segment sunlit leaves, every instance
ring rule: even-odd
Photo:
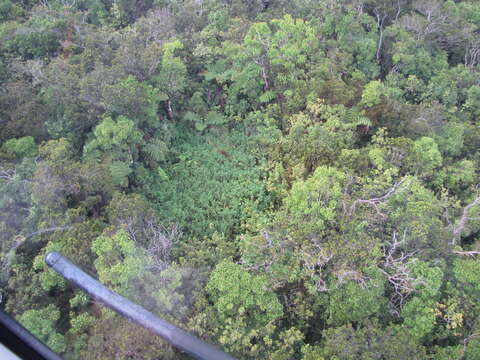
[[[293,228],[297,228],[304,233],[316,233],[323,230],[335,219],[338,206],[340,205],[340,199],[342,192],[343,185],[346,175],[341,171],[331,167],[322,166],[317,168],[312,176],[304,181],[301,180],[293,184],[290,195],[286,198],[285,203]]]
[[[252,325],[261,326],[280,317],[283,313],[282,307],[275,295],[268,287],[268,283],[264,277],[250,274],[241,268],[241,266],[227,260],[217,265],[211,275],[206,289],[213,299],[214,305],[221,317],[224,318],[248,315],[249,320],[253,322]]]
[[[28,310],[20,316],[20,322],[36,336],[43,341],[53,350],[59,353],[65,352],[66,346],[64,336],[56,331],[56,323],[60,318],[60,311],[53,305],[48,305],[47,307],[37,310]]]
[[[413,167],[421,174],[429,175],[432,174],[433,170],[440,167],[442,164],[442,157],[437,145],[433,139],[426,137],[422,137],[414,142],[413,149]]]
[[[404,320],[403,326],[416,338],[422,338],[432,331],[434,327],[436,319],[436,302],[442,281],[443,273],[441,269],[437,267],[430,266],[420,261],[414,261],[408,266],[412,269],[412,274],[415,278],[417,283],[416,295],[408,301],[402,310],[402,316]]]
[[[120,230],[111,234],[106,233],[93,241],[92,246],[92,250],[98,256],[94,263],[99,276],[100,281],[105,284],[124,295],[128,294],[129,287],[131,279],[142,275],[149,263],[147,258],[124,230]]]
[[[37,152],[37,146],[35,143],[34,138],[30,136],[26,136],[18,139],[10,139],[5,142],[2,146],[0,150],[0,156],[4,155],[4,156],[13,158],[16,157],[30,157],[34,156]]]
[[[377,269],[369,269],[371,278],[363,282],[358,282],[351,280],[343,284],[338,285],[338,288],[334,288],[331,292],[325,295],[328,299],[326,310],[328,317],[327,322],[335,327],[343,325],[350,322],[359,322],[377,314],[385,305],[385,298],[383,297],[385,289],[384,287],[385,279],[383,275]]]

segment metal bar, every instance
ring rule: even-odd
[[[0,341],[8,348],[23,359],[38,360],[62,360],[62,359],[33,335],[17,321],[0,310]]]
[[[91,296],[100,301],[110,308],[161,337],[174,346],[188,353],[197,359],[204,360],[235,360],[234,358],[162,319],[156,316],[142,307],[130,301],[107,288],[99,282],[83,271],[62,255],[56,252],[50,252],[45,259],[46,263],[67,280],[79,287]]]

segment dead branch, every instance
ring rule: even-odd
[[[357,206],[360,204],[366,204],[371,206],[374,208],[378,215],[385,219],[386,215],[381,212],[378,206],[380,204],[386,200],[393,195],[394,195],[397,190],[405,180],[405,178],[400,181],[396,183],[382,196],[369,199],[358,199],[353,202],[348,212],[348,216],[351,217],[355,211]]]
[[[387,14],[381,15],[378,9],[379,8],[374,8],[374,13],[377,19],[377,27],[379,30],[379,39],[377,44],[376,57],[377,61],[380,59],[381,55],[381,51],[383,43],[384,33],[384,23],[388,16]]]
[[[143,230],[147,239],[149,239],[149,246],[147,249],[147,253],[153,258],[153,269],[160,271],[164,270],[169,265],[171,250],[175,242],[182,236],[182,232],[176,224],[169,228],[155,221],[147,220]]]
[[[452,250],[452,253],[456,254],[461,255],[471,256],[480,255],[480,251],[466,251]]]
[[[349,176],[348,181],[344,187],[342,205],[344,215],[345,214],[347,213],[347,205],[346,201],[349,188],[354,182],[354,178],[353,176]]]
[[[39,230],[29,234],[25,236],[25,239],[31,238],[31,237],[45,233],[50,232],[58,231],[62,231],[67,230],[72,228],[72,226],[65,226],[63,227],[53,227]]]
[[[397,233],[394,231],[392,241],[393,242],[383,248],[384,257],[380,269],[387,279],[393,289],[393,294],[389,302],[390,309],[393,314],[399,315],[405,301],[415,289],[418,281],[411,276],[408,265],[409,259],[417,252],[408,252],[410,253],[399,252],[401,245],[405,242],[406,232],[404,232],[402,240],[397,240]]]
[[[480,333],[474,333],[470,335],[463,340],[463,353],[467,352],[466,351],[467,346],[470,341],[480,336]]]
[[[14,179],[16,175],[16,170],[14,169],[6,169],[0,168],[0,179],[4,179],[8,181],[9,182],[14,181]]]
[[[341,269],[343,270],[336,271],[335,274],[338,280],[338,282],[337,286],[339,286],[351,280],[352,281],[356,282],[361,288],[366,288],[369,278],[360,272],[356,270],[350,269]]]
[[[314,241],[311,248],[303,251],[304,253],[304,267],[310,272],[312,279],[315,279],[316,291],[321,292],[330,291],[331,289],[327,287],[326,280],[322,277],[323,273],[322,269],[331,261],[334,256],[330,251],[326,249],[318,242]]]
[[[474,40],[476,41],[472,41],[466,46],[464,58],[464,63],[465,67],[473,67],[479,63],[480,59],[480,41],[478,40]]]
[[[462,215],[459,220],[457,225],[453,230],[453,238],[451,244],[455,245],[457,240],[459,239],[461,234],[465,228],[469,219],[469,211],[475,206],[479,204],[480,204],[480,196],[478,193],[477,196],[474,200],[474,201],[467,205],[463,208]]]

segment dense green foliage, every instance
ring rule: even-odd
[[[0,305],[66,359],[182,359],[186,357],[145,330],[139,329],[72,287],[44,265],[45,253],[58,250],[116,291],[240,359],[315,360],[480,359],[480,39],[480,3],[476,0],[57,0],[0,1]]]

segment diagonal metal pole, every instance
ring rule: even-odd
[[[50,252],[45,259],[46,263],[64,278],[77,286],[94,298],[100,301],[107,306],[130,320],[140,325],[164,339],[172,345],[188,353],[196,359],[205,360],[235,360],[234,358],[218,349],[191,335],[179,328],[158,317],[145,309],[110,290],[98,281],[86,273],[65,257],[56,252]]]

